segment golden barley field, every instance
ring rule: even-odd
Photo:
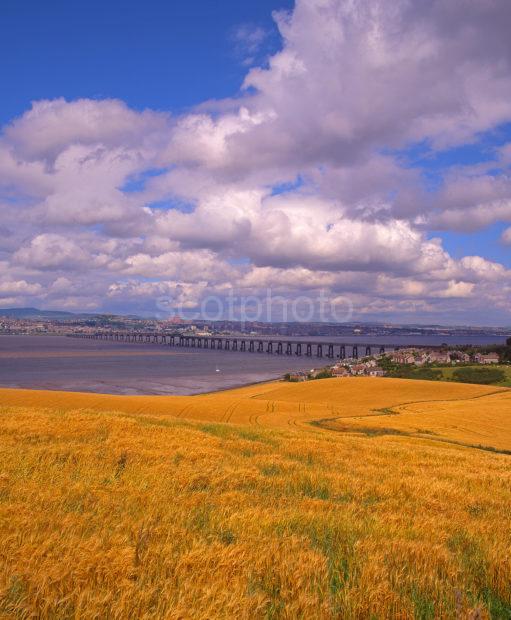
[[[324,420],[320,425],[333,430],[348,432],[357,432],[387,434],[401,433],[411,436],[422,436],[436,441],[457,443],[483,449],[494,449],[511,454],[511,390],[494,392],[483,396],[457,400],[447,400],[412,402],[380,410],[380,415],[376,415],[369,420],[363,416],[352,417],[348,420],[341,418]]]
[[[222,392],[192,396],[123,396],[103,394],[13,389],[0,389],[0,403],[4,405],[44,407],[66,411],[83,408],[96,411],[121,411],[127,414],[140,415],[164,415],[216,422],[225,422],[276,427],[288,427],[324,418],[347,417],[376,414],[383,409],[414,401],[453,400],[477,397],[498,391],[507,393],[507,389],[456,383],[447,383],[398,379],[356,377],[358,378],[334,379],[300,383],[270,382]]]
[[[187,397],[132,397],[0,389],[0,618],[176,618],[341,618],[356,619],[511,618],[511,461],[510,390],[489,387],[404,380],[363,378],[325,380],[299,384],[270,383],[215,394]]]

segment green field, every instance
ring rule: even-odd
[[[446,366],[428,365],[420,367],[416,367],[408,365],[399,365],[391,364],[385,367],[382,363],[387,371],[389,378],[400,378],[422,380],[439,381],[462,382],[455,377],[456,370],[472,370],[478,373],[497,370],[503,373],[504,379],[500,381],[483,382],[488,385],[494,385],[500,387],[511,387],[511,365],[504,364],[494,365],[476,365],[478,364],[465,365],[461,364],[453,366]],[[472,378],[463,382],[468,383],[484,383]]]
[[[511,365],[492,365],[491,368],[500,369],[506,376],[506,380],[501,382],[495,383],[495,385],[506,387],[511,387]],[[437,369],[442,371],[443,380],[453,380],[453,374],[457,367],[455,366],[445,366]],[[473,365],[471,366],[464,366],[467,368],[481,368],[481,365]]]

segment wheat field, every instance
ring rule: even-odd
[[[493,450],[511,454],[511,391],[496,392],[466,399],[413,402],[383,409],[369,420],[361,416],[352,417],[348,420],[341,418],[325,420],[319,423],[322,427],[344,432],[356,432],[386,434],[398,433],[419,437],[426,437],[435,441],[455,443],[480,449]]]
[[[325,380],[299,384],[268,383],[215,394],[187,397],[132,397],[0,389],[0,618],[351,618],[356,619],[511,618],[511,520],[510,391],[488,387],[403,380],[363,378]]]
[[[357,377],[358,378],[332,379],[300,383],[270,382],[222,392],[192,396],[123,396],[104,394],[14,389],[0,389],[0,404],[8,406],[27,406],[57,409],[64,411],[83,409],[100,412],[117,411],[135,415],[163,415],[215,422],[226,422],[274,427],[288,427],[324,418],[354,417],[378,414],[383,409],[410,402],[468,399],[496,392],[508,393],[507,389],[456,383],[436,383],[432,386],[431,382],[396,379]]]

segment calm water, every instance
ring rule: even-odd
[[[228,388],[278,377],[288,371],[309,369],[315,365],[325,365],[329,360],[319,361],[315,358],[239,353],[229,351],[181,349],[152,345],[114,343],[53,336],[0,336],[0,386],[125,394],[190,394]],[[410,342],[417,343],[417,338],[362,337],[330,338],[331,341],[360,342],[406,344]],[[424,344],[456,343],[456,339],[444,337],[421,339]],[[496,339],[479,337],[469,341],[473,344],[487,344]],[[457,342],[466,343],[467,339],[460,338]]]
[[[181,349],[152,345],[134,345],[48,336],[0,336],[0,386],[125,394],[189,394],[228,388],[278,377],[291,370],[307,370],[316,362],[308,358],[280,357],[263,354],[242,354],[228,351]]]

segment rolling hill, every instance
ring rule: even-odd
[[[293,384],[272,383],[193,397],[132,397],[0,389],[0,617],[167,618],[509,618],[511,613],[511,582],[509,510],[511,499],[510,391],[472,385],[361,378]]]

